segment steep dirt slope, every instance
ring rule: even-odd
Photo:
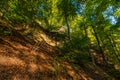
[[[34,44],[27,42],[20,38],[15,36],[10,36],[12,37],[0,38],[0,80],[98,80],[105,80],[109,77],[104,71],[100,70],[96,70],[96,68],[95,67],[91,65],[87,65],[82,67],[78,66],[75,67],[71,66],[71,64],[67,62],[60,61],[57,60],[56,55],[58,52],[57,48],[48,44],[47,43],[43,41],[44,42],[39,43],[39,45],[37,45],[33,42]]]
[[[77,77],[82,78],[77,75],[71,65],[66,62],[62,62],[62,64],[56,60],[55,55],[55,53],[58,51],[53,47],[51,46],[46,43],[42,43],[36,46],[24,41],[24,40],[21,39],[14,36],[10,36],[12,37],[2,38],[0,38],[0,80],[49,80],[62,80],[66,79],[67,80],[71,80],[75,77],[77,76]]]
[[[81,66],[74,66],[67,62],[62,60],[59,60],[56,54],[60,53],[59,52],[59,49],[55,46],[59,44],[60,43],[51,39],[42,31],[34,30],[33,35],[34,36],[25,37],[21,37],[23,36],[16,32],[12,32],[15,34],[9,36],[7,35],[4,37],[0,37],[0,80],[116,80],[108,75],[104,71],[93,65],[85,64],[87,65]]]

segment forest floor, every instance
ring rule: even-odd
[[[42,31],[41,36],[41,37],[38,36],[34,37],[36,41],[32,41],[32,40],[28,38],[29,41],[26,40],[21,37],[17,36],[12,36],[0,37],[0,80],[116,80],[118,79],[113,76],[112,76],[105,71],[103,67],[103,69],[98,66],[93,65],[93,64],[77,65],[73,65],[67,61],[59,60],[56,54],[60,53],[59,52],[59,49],[55,46],[56,44],[56,42],[49,39]],[[58,42],[57,44],[59,44]],[[40,40],[37,40],[38,39]],[[30,41],[32,42],[29,42]],[[37,42],[38,41],[40,42]]]

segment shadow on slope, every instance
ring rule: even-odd
[[[82,74],[75,73],[77,72],[72,67],[72,66],[66,62],[65,63],[61,61],[60,63],[56,58],[56,54],[58,51],[54,48],[56,47],[51,46],[46,43],[41,42],[42,45],[38,45],[36,46],[26,42],[26,41],[23,40],[14,36],[10,36],[12,37],[2,38],[0,38],[1,42],[0,40],[0,79],[3,80],[19,80],[17,79],[24,80],[58,80],[80,80],[78,79],[84,80],[88,77],[89,78],[83,71]],[[34,47],[36,48],[33,48]],[[69,67],[71,68],[68,68]]]

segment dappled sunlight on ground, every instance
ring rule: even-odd
[[[0,38],[2,40],[0,43],[0,80],[49,80],[47,79],[52,80],[93,80],[93,78],[98,79],[96,78],[102,79],[104,78],[100,78],[104,75],[106,75],[107,74],[103,72],[105,71],[97,71],[93,68],[95,67],[90,65],[83,66],[85,67],[80,67],[80,66],[76,68],[75,66],[73,67],[70,63],[61,61],[56,61],[56,54],[58,53],[56,47],[50,45],[43,40],[40,44],[34,44],[34,45],[24,41],[24,40],[17,38],[13,36],[12,37],[6,38]],[[90,68],[87,68],[88,67]]]
[[[117,65],[114,65],[115,69],[120,70],[120,65],[119,64],[115,64]]]
[[[74,79],[72,80],[87,80],[91,78],[87,75],[82,71],[81,71],[76,74],[76,72],[75,68],[72,67],[68,62],[64,62],[62,65],[63,66],[67,69],[67,73]],[[79,71],[79,70],[78,69],[78,71]]]
[[[2,43],[0,43],[0,79],[11,80],[43,80],[48,80],[46,79],[53,80],[57,79],[62,80],[71,80],[74,78],[71,78],[76,76],[75,70],[71,68],[68,66],[64,67],[67,69],[70,69],[66,72],[65,73],[64,69],[60,69],[55,60],[53,56],[54,54],[55,56],[55,52],[52,51],[54,51],[51,46],[47,44],[39,45],[35,45],[35,46],[21,40],[22,43],[20,43],[20,39],[19,41],[15,40],[15,41],[8,38],[2,38]],[[69,74],[66,76],[62,74],[64,74]],[[35,49],[33,49],[37,47],[39,48]],[[23,43],[25,43],[26,44],[21,44]]]
[[[0,68],[0,73],[2,73],[2,71],[6,71],[7,72],[3,75],[5,76],[5,74],[7,75],[9,72],[10,69],[10,73],[14,75],[7,76],[10,78],[4,78],[7,80],[7,79],[9,80],[11,79],[16,80],[20,79],[19,80],[23,79],[21,80],[30,80],[30,79],[30,75],[32,74],[38,75],[36,76],[31,76],[32,77],[31,79],[34,80],[34,78],[36,78],[35,80],[38,78],[39,78],[40,74],[39,76],[39,71],[41,71],[43,73],[47,71],[48,72],[51,68],[52,70],[52,64],[53,66],[54,62],[51,63],[50,61],[54,59],[52,57],[47,55],[48,54],[44,54],[44,50],[40,50],[43,52],[38,52],[30,47],[33,46],[29,44],[31,46],[25,46],[22,44],[15,41],[10,41],[10,40],[6,38],[2,39],[4,40],[2,44],[0,44],[0,64],[1,70]],[[21,69],[19,72],[18,70],[15,74],[15,69]],[[8,71],[5,70],[7,67]],[[44,77],[47,76],[47,75],[42,76]],[[24,75],[27,75],[25,76],[23,76],[24,73]],[[22,75],[21,73],[23,72],[23,73]],[[49,49],[48,50],[50,53]],[[25,43],[27,44],[29,43]],[[47,47],[46,48],[47,50]]]
[[[56,46],[60,44],[60,43],[51,39],[46,35],[45,34],[44,32],[38,30],[34,31],[34,35],[35,33],[34,38],[36,38],[37,41],[42,41],[43,40],[48,44],[52,46]]]
[[[19,66],[24,66],[25,65],[24,61],[21,60],[15,57],[9,57],[0,55],[0,64],[6,66],[10,66],[14,65]]]
[[[28,72],[33,73],[37,72],[38,70],[38,65],[34,63],[30,63],[28,66]]]

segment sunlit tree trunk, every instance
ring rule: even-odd
[[[65,18],[68,31],[68,37],[70,41],[72,40],[70,32],[70,26],[68,21],[68,17],[66,15]]]

